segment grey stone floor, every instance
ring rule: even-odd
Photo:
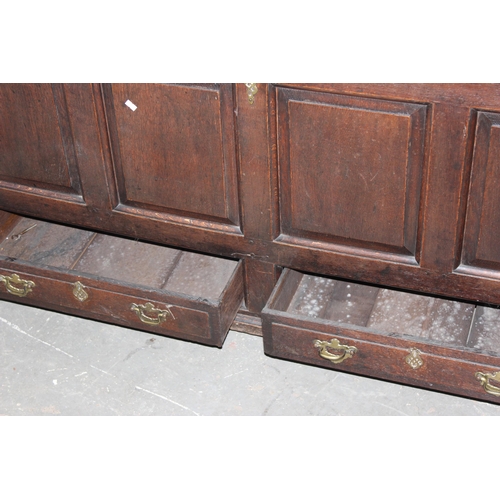
[[[430,415],[459,416],[500,416],[500,406],[294,363],[268,357],[262,352],[262,338],[230,331],[222,350],[7,302],[0,302],[0,415],[27,416],[59,415],[76,416],[136,415],[179,416],[364,416]]]

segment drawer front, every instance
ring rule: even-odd
[[[225,332],[212,331],[212,316],[217,312],[205,304],[205,310],[180,303],[177,297],[165,297],[163,301],[148,299],[147,294],[136,295],[95,287],[95,280],[75,279],[71,281],[57,277],[42,276],[34,273],[20,272],[0,268],[0,298],[86,317],[137,329],[203,343],[210,345],[220,345],[221,337],[225,336]]]
[[[484,365],[468,361],[440,356],[432,352],[432,347],[419,342],[392,341],[381,343],[354,338],[344,334],[341,328],[328,333],[279,323],[268,317],[263,322],[266,354],[281,358],[382,379],[442,391],[493,402],[500,403],[500,389],[496,390],[496,386],[500,387],[500,383],[491,378],[496,373],[500,373],[500,359],[497,367],[488,364]],[[483,383],[479,374],[483,374]],[[487,384],[488,391],[483,387]]]

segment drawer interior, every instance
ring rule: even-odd
[[[0,258],[9,261],[20,261],[36,267],[49,268],[112,280],[133,286],[144,287],[216,302],[220,299],[238,265],[238,261],[205,255],[129,239],[102,234],[80,229],[23,217],[17,217],[14,224],[11,218],[0,230]]]
[[[363,329],[380,334],[401,337],[409,337],[445,346],[470,348],[485,352],[500,353],[500,309],[414,293],[399,291],[307,274],[288,269],[283,274],[273,294],[268,303],[267,310],[306,320],[326,321],[337,324]]]

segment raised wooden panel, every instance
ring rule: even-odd
[[[134,208],[166,214],[237,225],[239,220],[234,124],[234,109],[231,85],[214,85],[198,86],[155,84],[114,84],[102,86],[104,95],[113,156],[114,170],[117,182],[117,199],[118,209]]]
[[[60,193],[81,195],[81,188],[75,151],[65,93],[63,85],[33,84],[1,84],[0,89],[0,187],[7,187],[21,191],[36,189],[46,191],[48,195]]]
[[[480,273],[484,270],[500,271],[500,128],[500,113],[478,112],[476,134],[471,172],[470,188],[469,192],[462,252],[462,264],[460,271],[473,274]]]
[[[410,256],[418,260],[417,244],[420,195],[423,174],[425,133],[427,105],[371,99],[289,89],[278,89],[278,132],[280,179],[280,207],[281,241],[293,236],[300,245],[320,241],[343,246]]]

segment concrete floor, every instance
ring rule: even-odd
[[[204,416],[332,416],[339,415],[354,416],[439,415],[500,416],[500,406],[275,359],[263,354],[261,337],[230,331],[222,350],[21,305],[0,301],[0,415],[61,415],[100,416],[113,415]]]

